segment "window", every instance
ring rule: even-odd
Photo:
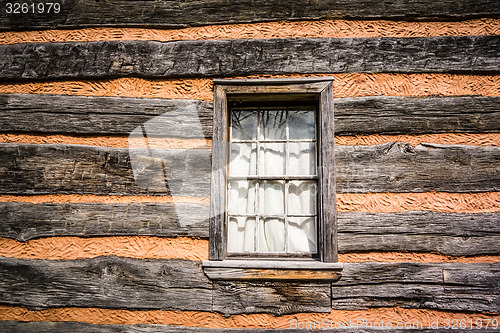
[[[211,208],[209,253],[210,261],[203,264],[207,267],[250,267],[259,268],[259,262],[269,270],[274,266],[284,268],[327,268],[324,263],[337,263],[335,213],[334,140],[333,113],[333,92],[330,78],[312,78],[308,79],[214,80],[214,129],[212,149]],[[341,266],[333,264],[328,268],[337,268]],[[324,264],[315,267],[315,263]]]
[[[244,107],[229,107],[228,114],[230,120],[229,129],[229,156],[226,192],[227,208],[226,220],[227,228],[227,256],[261,255],[313,256],[317,254],[317,172],[316,107],[313,103],[308,105],[282,106],[273,104],[266,106],[260,104]]]

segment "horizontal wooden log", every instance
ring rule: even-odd
[[[0,258],[0,303],[4,305],[22,305],[31,308],[62,307],[66,306],[138,309],[186,309],[204,311],[211,307],[212,299],[212,285],[202,272],[201,262],[178,260],[152,260],[109,257],[101,257],[87,260],[61,261],[29,260]]]
[[[334,283],[332,289],[332,308],[337,309],[352,309],[399,306],[403,307],[435,309],[453,311],[470,311],[474,312],[489,311],[497,313],[500,306],[500,290],[497,282],[499,274],[499,264],[460,264],[456,263],[444,264],[388,263],[355,263],[345,264],[341,279]],[[458,273],[454,275],[444,272],[455,272],[456,269]],[[460,285],[459,289],[454,288],[458,281]],[[460,278],[453,278],[459,274]]]
[[[395,323],[394,328],[365,328],[355,320],[351,322],[352,327],[348,327],[349,322],[337,321],[337,328],[335,328],[335,321],[308,320],[310,321],[292,321],[290,328],[272,329],[224,328],[220,329],[214,328],[155,325],[138,324],[136,325],[99,325],[81,322],[28,322],[0,321],[0,330],[7,332],[30,333],[34,332],[41,333],[65,333],[69,332],[90,333],[198,333],[315,333],[321,328],[320,332],[337,333],[450,333],[450,328],[441,327],[431,328],[415,320],[411,320],[406,323],[408,325],[420,326],[423,328],[403,328],[397,329]],[[470,332],[470,323],[466,322],[468,329],[455,328],[452,332],[463,333]],[[480,332],[488,333],[497,332],[497,329],[491,327],[491,323],[489,328],[482,328]],[[298,324],[302,327],[309,325],[315,328],[307,329],[301,328],[297,330]],[[346,327],[340,328],[343,322]],[[369,325],[372,322],[365,322]],[[483,325],[486,326],[486,320]]]
[[[3,132],[30,132],[68,134],[103,135],[129,135],[141,125],[147,127],[148,136],[162,136],[188,138],[199,137],[212,138],[212,104],[205,101],[115,97],[94,97],[36,94],[0,94],[0,127]],[[487,97],[473,96],[412,98],[408,97],[373,96],[369,97],[338,98],[334,99],[335,115],[335,135],[384,134],[396,134],[457,133],[467,133],[500,132],[500,97]]]
[[[0,186],[4,194],[24,193],[29,194],[57,193],[133,194],[192,196],[206,196],[209,190],[210,159],[208,150],[192,150],[178,149],[162,150],[109,148],[73,145],[29,145],[5,144],[0,148],[5,164],[0,163]]]
[[[282,314],[300,312],[330,312],[330,296],[335,309],[360,309],[368,307],[399,306],[403,307],[476,312],[498,312],[500,300],[500,291],[498,286],[499,264],[481,264],[437,263],[431,264],[409,263],[345,263],[341,279],[334,283],[330,294],[331,284],[322,282],[252,282],[210,281],[203,273],[200,262],[177,260],[151,260],[110,257],[100,257],[92,259],[68,261],[33,260],[9,258],[0,258],[0,304],[33,308],[64,307],[94,307],[136,309],[171,309],[221,312],[226,315],[241,313],[263,313]]]
[[[324,282],[309,283],[287,282],[270,282],[266,281],[254,282],[248,282],[240,281],[236,282],[224,281],[214,281],[213,300],[213,311],[220,312],[226,315],[235,314],[262,313],[271,313],[278,315],[301,312],[330,312],[330,304],[331,298],[330,283]]]
[[[167,203],[163,204],[149,203],[111,204],[89,203],[36,204],[17,202],[0,203],[0,237],[8,237],[23,241],[35,238],[57,236],[120,236],[131,235],[164,236],[174,237],[179,236],[202,237],[208,237],[208,222],[209,214],[208,205],[181,203]]]
[[[498,222],[500,218],[500,213],[472,214],[463,214],[432,212],[421,212],[384,213],[363,213],[359,212],[345,213],[337,213],[338,237],[338,245],[340,254],[359,251],[399,251],[422,252],[436,252],[447,255],[458,256],[467,256],[493,254],[500,254],[500,226]]]
[[[7,258],[0,258],[0,305],[20,305],[32,308],[41,308],[67,306],[136,309],[164,309],[210,311],[217,297],[211,295],[215,291],[210,281],[203,273],[200,262],[179,260],[150,260],[112,257],[100,257],[95,259],[66,261],[30,260]],[[228,314],[240,311],[245,308],[253,312],[283,313],[300,312],[330,312],[330,283],[306,283],[266,282],[262,284],[254,284],[253,292],[241,290],[234,294],[227,294],[228,305],[218,304],[213,306],[219,311]],[[221,287],[217,288],[220,296],[229,289]],[[292,300],[294,305],[290,306]]]
[[[209,205],[177,203],[167,204],[148,203],[114,204],[87,203],[37,204],[19,202],[0,202],[0,236],[23,241],[44,237],[63,236],[123,236],[130,235],[174,237],[178,236],[199,237],[208,238]],[[500,238],[499,213],[461,214],[422,211],[418,212],[386,213],[354,213],[338,212],[337,216],[339,253],[363,251],[390,251],[435,252],[447,255],[464,256],[500,254]]]
[[[210,161],[210,151],[205,149],[132,149],[69,145],[0,144],[0,190],[0,194],[47,194],[62,193],[132,195],[136,194],[188,196],[209,197]],[[466,192],[498,191],[500,187],[500,148],[471,146],[426,144],[415,147],[405,143],[389,143],[373,146],[335,146],[337,192],[359,193],[366,192],[422,192],[433,191]]]
[[[335,112],[335,135],[385,134],[416,134],[460,132],[472,133],[491,132],[500,132],[500,97],[474,97],[470,96],[450,97],[430,97],[422,98],[379,96],[368,97],[334,98]]]
[[[50,13],[8,14],[4,9],[0,15],[0,30],[32,30],[56,28],[74,28],[111,26],[132,27],[139,26],[173,28],[214,24],[223,24],[287,20],[302,20],[344,18],[365,19],[393,19],[416,20],[440,19],[455,20],[479,17],[492,17],[500,15],[496,1],[482,0],[471,1],[463,0],[455,1],[447,0],[436,2],[430,0],[420,1],[415,0],[380,4],[375,1],[363,1],[329,0],[304,4],[300,0],[284,1],[255,1],[245,0],[236,2],[210,1],[206,0],[186,3],[180,0],[150,3],[146,2],[139,6],[133,1],[108,1],[101,3],[90,0],[60,0],[61,9],[59,13]]]
[[[129,135],[143,125],[149,137],[160,136],[191,138],[208,138],[212,136],[212,103],[196,100],[173,100],[146,98],[107,97],[67,96],[63,95],[30,94],[0,94],[0,128],[5,132],[29,132],[74,134]]]
[[[171,42],[137,41],[82,42],[72,43],[41,43],[0,45],[0,81],[63,79],[91,79],[130,76],[153,78],[240,76],[256,74],[298,74],[366,72],[415,73],[464,73],[487,74],[498,73],[500,36],[451,36],[447,37],[412,38],[316,38],[304,39],[220,40],[180,41]]]

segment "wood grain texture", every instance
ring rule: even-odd
[[[136,203],[122,204],[81,203],[53,204],[37,204],[18,202],[0,203],[0,236],[23,241],[44,237],[78,236],[91,237],[136,235],[170,237],[184,236],[208,238],[208,205],[179,203],[173,204]],[[493,254],[500,254],[500,230],[498,224],[500,213],[464,214],[429,212],[378,213],[341,212],[337,214],[339,253],[347,253],[361,251],[391,251],[434,252],[454,256],[467,256]]]
[[[210,311],[217,297],[212,295],[212,283],[203,273],[200,262],[179,260],[152,260],[111,257],[101,257],[93,259],[68,261],[27,260],[7,258],[0,258],[0,284],[1,304],[8,305],[20,304],[30,308],[41,308],[65,306],[96,307],[132,309],[161,309]],[[297,283],[291,286],[284,282],[254,284],[252,292],[242,290],[240,294],[228,295],[227,300],[231,306],[223,303],[214,306],[215,310],[227,314],[240,313],[233,305],[241,303],[240,308],[254,307],[254,312],[278,313],[305,312],[330,312],[330,283],[321,284]],[[290,308],[289,301],[294,301],[295,306]]]
[[[17,202],[10,203],[0,203],[0,236],[9,237],[22,241],[43,237],[60,236],[122,236],[129,235],[162,236],[174,237],[179,236],[202,237],[208,237],[208,205],[181,203],[160,204],[154,203],[106,204],[99,203],[36,204]]]
[[[498,286],[499,264],[478,264],[358,263],[345,264],[341,279],[334,283],[330,294],[330,283],[242,282],[211,282],[204,276],[199,262],[176,260],[151,260],[110,257],[101,257],[94,259],[67,261],[33,260],[0,258],[0,289],[2,305],[24,306],[30,308],[69,307],[101,307],[113,309],[167,309],[207,311],[212,310],[227,315],[242,313],[270,313],[276,315],[300,312],[330,312],[330,295],[335,309],[361,309],[369,307],[400,307],[472,312],[498,312],[500,299]]]
[[[194,150],[172,149],[168,150],[140,148],[132,149],[109,148],[75,145],[15,145],[5,144],[2,154],[6,163],[0,171],[3,175],[0,185],[5,192],[30,194],[43,193],[56,193],[135,194],[168,195],[172,194],[182,196],[207,196],[209,191],[210,158],[208,150]],[[135,176],[132,168],[132,163],[135,169]]]
[[[277,315],[281,315],[299,312],[330,312],[331,292],[331,284],[327,282],[277,282],[261,281],[257,282],[235,281],[214,281],[213,300],[213,311],[220,312],[225,315],[257,313],[271,313]]]
[[[212,104],[204,101],[197,100],[138,98],[101,97],[31,94],[2,94],[0,98],[0,127],[2,131],[81,134],[129,135],[139,126],[154,126],[154,133],[148,133],[149,136],[163,136],[188,138],[201,133],[203,138],[212,136]]]
[[[455,20],[480,17],[494,17],[500,15],[496,2],[491,0],[483,0],[469,1],[465,0],[455,1],[446,0],[437,3],[429,0],[421,1],[414,0],[380,5],[374,1],[362,1],[332,0],[310,3],[305,6],[299,0],[287,1],[240,1],[236,3],[219,1],[215,3],[207,0],[186,3],[180,0],[155,3],[147,2],[138,7],[133,1],[108,1],[104,3],[97,3],[91,0],[60,0],[61,12],[47,14],[9,15],[4,10],[0,16],[0,30],[34,30],[54,28],[73,28],[103,26],[140,26],[173,28],[219,24],[288,20],[306,20],[334,18],[364,19],[443,20]]]
[[[332,289],[332,308],[337,309],[352,309],[394,306],[448,310],[453,311],[470,311],[474,312],[489,311],[497,313],[500,306],[500,290],[498,286],[499,270],[499,264],[424,264],[402,263],[354,263],[345,265],[340,280],[334,283]],[[454,272],[461,277],[455,280],[448,271]],[[459,288],[454,289],[458,284]]]
[[[256,329],[246,328],[210,328],[156,325],[137,324],[135,325],[97,325],[88,323],[72,322],[28,322],[0,321],[0,330],[22,333],[30,333],[34,332],[43,333],[64,333],[68,332],[91,333],[192,333],[296,333],[312,333],[317,332],[318,328],[310,329],[293,329],[288,328],[266,329],[260,328]],[[351,328],[326,328],[321,330],[321,332],[341,333],[417,333],[449,333],[449,328],[439,328],[425,329],[424,325],[422,329],[390,329],[353,327]],[[498,332],[493,328],[483,329],[479,331],[487,333]],[[469,332],[469,329],[454,329],[453,332],[464,333]],[[317,328],[321,321],[317,321]],[[328,327],[330,322],[326,321]]]
[[[246,76],[256,74],[296,74],[365,72],[378,73],[450,73],[491,74],[499,72],[499,59],[497,50],[500,46],[500,36],[448,36],[423,38],[361,38],[357,39],[339,38],[240,40],[178,41],[165,43],[152,41],[120,41],[77,43],[45,43],[0,45],[0,81],[64,79],[90,79],[132,76],[143,78],[215,77]]]
[[[3,132],[28,132],[97,135],[128,135],[139,126],[155,120],[156,135],[186,138],[201,134],[206,138],[212,138],[212,119],[213,107],[211,103],[197,100],[171,100],[147,98],[91,97],[43,94],[0,94],[0,127]],[[334,98],[336,135],[389,134],[460,133],[500,133],[500,97],[463,96],[455,97],[433,97],[419,98],[385,96]]]
[[[190,309],[203,311],[211,307],[212,287],[210,281],[204,276],[199,262],[179,260],[154,260],[111,257],[100,257],[95,259],[68,261],[30,260],[2,258],[0,266],[0,285],[1,303],[5,305],[22,304],[32,308],[42,308],[66,306],[141,309]]]
[[[77,145],[0,144],[0,151],[3,157],[0,163],[0,194],[24,195],[66,193],[89,194],[134,195],[139,194],[192,196],[209,197],[210,177],[210,151],[201,149],[183,150],[141,149],[131,150],[120,148],[93,147]],[[414,147],[405,143],[390,143],[374,146],[335,146],[337,193],[390,192],[423,192],[434,191],[457,192],[475,192],[498,191],[500,187],[500,147],[490,147],[439,145],[427,144]],[[133,162],[135,170],[135,180],[132,168]]]
[[[455,256],[465,256],[485,254],[500,254],[500,229],[498,222],[500,213],[474,214],[464,214],[429,212],[378,213],[352,213],[342,212],[338,214],[339,252],[346,253],[360,251],[394,251],[437,252],[443,254]]]
[[[335,107],[335,127],[336,135],[389,134],[455,133],[466,132],[464,133],[500,132],[500,97],[475,97],[471,96],[449,97],[430,97],[422,98],[379,96],[361,97],[339,98],[334,99]]]

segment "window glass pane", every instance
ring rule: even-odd
[[[315,139],[315,111],[289,111],[289,138],[293,140],[304,140]]]
[[[228,187],[228,214],[251,214],[255,213],[255,182],[241,181],[230,181]]]
[[[255,217],[230,217],[228,224],[228,252],[254,252],[255,230]]]
[[[286,111],[261,111],[260,128],[260,140],[286,140]]]
[[[238,110],[232,112],[232,119],[231,123],[232,131],[232,140],[255,140],[257,132],[257,111],[236,111]]]
[[[316,225],[314,217],[309,218],[291,217],[288,220],[289,231],[288,238],[289,252],[317,252],[316,248],[317,244],[316,237]]]
[[[260,143],[259,169],[259,175],[264,176],[283,176],[285,173],[285,159],[286,157],[285,148],[286,147],[285,143]]]
[[[316,144],[313,142],[289,142],[289,162],[288,175],[316,175]]]
[[[315,182],[305,181],[290,181],[289,185],[288,206],[288,214],[295,215],[316,214],[316,206],[317,186]]]
[[[259,214],[271,215],[284,214],[284,182],[280,181],[262,181],[259,185]]]
[[[285,252],[284,231],[284,219],[280,218],[260,218],[259,223],[259,252]]]
[[[230,154],[230,176],[239,176],[256,175],[256,150],[257,145],[254,143],[231,143],[230,145],[231,149]]]

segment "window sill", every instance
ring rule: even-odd
[[[202,265],[205,273],[210,279],[217,280],[251,280],[298,281],[302,280],[315,281],[335,281],[340,278],[343,267],[343,263],[328,263],[311,260],[284,260],[280,261],[266,260],[224,260],[222,261],[203,261]]]

